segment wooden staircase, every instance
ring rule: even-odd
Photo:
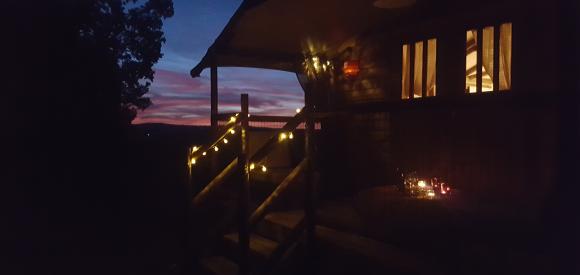
[[[205,246],[213,242],[212,248],[197,254],[194,274],[218,275],[251,274],[362,274],[428,274],[415,267],[421,266],[413,256],[395,247],[335,226],[330,222],[322,224],[315,224],[315,220],[327,221],[320,214],[318,218],[314,208],[314,184],[313,154],[314,148],[312,138],[314,129],[312,117],[306,108],[287,123],[257,150],[251,156],[246,148],[247,137],[244,133],[248,130],[247,97],[240,113],[242,137],[239,154],[192,199],[192,208],[201,213],[205,212],[205,205],[214,203],[214,209],[220,210],[223,216],[216,217],[210,214],[204,216],[219,220],[204,233],[213,233],[216,238],[203,242]],[[294,131],[298,125],[306,120],[304,157],[295,167],[278,167],[271,179],[275,179],[276,183],[261,185],[250,180],[251,171],[248,166],[252,163],[259,163],[279,144],[278,133]],[[350,214],[340,209],[332,211],[339,219]],[[288,196],[299,203],[288,207]],[[282,198],[287,207],[275,208]],[[208,219],[203,219],[203,226],[207,226]],[[237,218],[229,213],[237,212]],[[250,200],[250,194],[255,196]]]
[[[257,225],[255,230],[250,236],[250,265],[255,274],[273,274],[275,267],[275,261],[280,266],[289,261],[292,254],[297,245],[302,232],[301,227],[304,219],[304,215],[303,211],[297,210],[296,211],[274,212],[269,214]],[[223,235],[222,249],[219,249],[221,253],[203,258],[199,260],[199,265],[205,274],[225,275],[229,274],[233,275],[238,273],[239,251],[239,244],[238,233],[234,232]]]

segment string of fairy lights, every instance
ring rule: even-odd
[[[227,146],[231,141],[227,138],[232,138],[237,134],[236,128],[239,126],[237,116],[238,118],[239,114],[235,114],[234,116],[230,117],[229,122],[223,127],[230,127],[223,135],[210,145],[205,148],[201,146],[192,146],[189,151],[188,162],[187,162],[189,169],[198,164],[200,159],[202,159],[210,153],[218,153],[221,145]],[[294,139],[294,133],[290,131],[282,131],[278,133],[278,141],[281,142]],[[249,170],[252,171],[257,170],[263,173],[267,173],[268,169],[264,163],[256,163],[252,162],[249,166]],[[296,109],[296,113],[300,113],[301,109]],[[250,117],[250,114],[247,115]]]

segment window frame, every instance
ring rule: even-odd
[[[427,38],[403,42],[400,48],[403,52],[407,48],[407,57],[404,61],[404,55],[401,56],[401,90],[399,99],[404,101],[422,98],[429,98],[437,96],[437,80],[438,48],[437,37],[431,37]],[[415,61],[416,53],[415,48],[418,43],[422,43],[421,62],[421,76],[420,80],[421,86],[421,96],[415,96],[415,67],[416,59]],[[427,80],[428,80],[429,66],[430,60],[429,49],[430,41],[434,41],[433,46],[434,44],[435,49],[433,69],[434,71],[434,88],[432,96],[429,92]],[[408,69],[408,82],[406,85],[404,82],[405,69]],[[405,66],[405,61],[408,61],[407,68]],[[408,91],[404,91],[406,87]]]
[[[477,44],[476,45],[476,87],[475,92],[470,92],[467,87],[467,58],[468,54],[467,50],[468,42],[467,37],[464,41],[464,60],[465,64],[464,79],[464,94],[471,94],[494,93],[511,91],[513,88],[511,78],[513,71],[513,21],[503,21],[490,24],[479,25],[475,27],[471,27],[464,29],[464,33],[471,31],[475,31]],[[509,70],[510,79],[508,89],[501,89],[500,80],[500,57],[501,53],[500,49],[501,41],[501,27],[508,24],[510,25],[510,47],[509,51],[511,56]],[[492,59],[493,69],[492,73],[493,77],[492,82],[493,88],[489,91],[483,91],[483,56],[484,30],[491,27],[493,30],[493,61]]]

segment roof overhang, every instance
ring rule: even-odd
[[[329,56],[336,52],[344,42],[376,25],[394,18],[403,8],[414,5],[416,0],[258,0],[244,0],[240,6],[197,66],[191,70],[191,76],[198,77],[202,70],[213,65],[220,67],[250,67],[272,69],[293,72],[299,72],[304,57],[323,53]]]

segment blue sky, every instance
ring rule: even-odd
[[[242,0],[174,0],[175,15],[164,22],[165,35],[167,40],[162,49],[164,56],[155,66],[155,79],[147,96],[152,99],[153,105],[139,114],[133,123],[162,123],[188,125],[208,125],[210,112],[209,101],[209,70],[204,70],[200,77],[194,79],[189,76],[189,70],[198,63],[240,4]],[[293,115],[295,109],[303,106],[303,92],[294,74],[286,72],[245,68],[219,68],[219,112],[239,111],[240,93],[248,93],[250,97],[250,112],[254,114],[283,115]]]

